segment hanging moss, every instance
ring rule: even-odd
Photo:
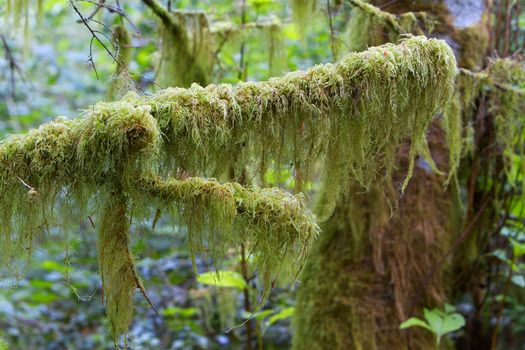
[[[415,37],[405,41],[399,46],[389,45],[348,56],[336,65],[318,66],[306,71],[291,73],[282,78],[260,83],[245,83],[232,87],[228,85],[193,86],[189,89],[167,89],[147,100],[163,129],[174,163],[192,173],[205,170],[218,177],[232,166],[241,168],[255,156],[257,167],[263,175],[271,159],[276,167],[293,164],[299,186],[313,171],[315,163],[310,160],[320,155],[325,158],[324,167],[326,194],[320,212],[328,216],[341,187],[351,177],[365,185],[385,167],[392,168],[394,151],[401,141],[407,138],[413,138],[413,156],[418,153],[424,140],[424,132],[433,114],[448,98],[452,90],[454,60],[448,47],[439,41]]]
[[[124,94],[130,90],[133,90],[133,81],[129,73],[128,68],[132,58],[131,36],[124,26],[116,26],[113,31],[113,39],[118,46],[118,50],[116,62],[117,65],[115,74],[106,94],[107,100],[114,100],[121,97]]]
[[[304,30],[309,27],[307,24],[316,7],[317,0],[291,0],[292,10],[292,16],[294,21],[298,28]]]
[[[494,117],[496,128],[496,134],[499,145],[503,151],[504,169],[507,174],[508,181],[508,185],[516,189],[522,196],[522,200],[525,200],[525,193],[522,188],[525,188],[525,167],[525,127],[523,122],[525,107],[525,69],[522,62],[509,59],[502,59],[491,62],[487,69],[488,79],[488,84],[485,84],[485,89],[490,88],[490,93],[485,92],[489,97],[489,111]]]
[[[375,46],[390,42],[397,42],[403,35],[410,34],[422,35],[425,29],[431,33],[433,26],[433,20],[429,18],[425,13],[408,12],[400,15],[396,15],[383,11],[376,7],[360,0],[351,0],[350,3],[354,9],[348,26],[349,38],[348,46],[350,51],[362,51],[371,46]]]
[[[148,203],[152,202],[161,207],[175,207],[183,220],[188,226],[191,253],[209,252],[214,262],[220,262],[229,247],[244,245],[251,254],[263,277],[265,293],[269,291],[270,283],[280,273],[293,278],[303,265],[310,245],[319,232],[313,215],[305,206],[301,196],[295,196],[274,188],[261,189],[257,187],[245,188],[235,182],[222,184],[216,181],[197,178],[163,180],[156,178],[145,178],[136,187],[139,192],[135,194],[137,199],[144,202],[144,193],[151,197]]]
[[[110,330],[114,338],[128,331],[133,315],[133,301],[134,293],[139,283],[133,260],[128,247],[129,239],[129,219],[126,214],[128,210],[126,201],[121,193],[109,194],[103,209],[97,242],[99,269],[102,282],[103,300],[106,306],[106,312],[108,317]]]
[[[6,0],[3,4],[1,17],[4,25],[0,25],[2,31],[13,32],[17,32],[21,28],[23,28],[23,32],[26,46],[27,46],[29,37],[31,16],[35,16],[37,20],[37,24],[41,22],[43,11],[44,0]]]
[[[280,75],[286,70],[286,66],[287,60],[281,23],[277,20],[268,21],[249,22],[239,26],[229,22],[222,22],[214,23],[211,29],[214,43],[223,43],[227,45],[235,47],[243,44],[257,43],[257,48],[267,53],[268,77],[272,77]],[[261,41],[266,42],[266,46],[260,44]]]
[[[523,143],[521,122],[525,91],[523,87],[525,79],[525,70],[520,62],[508,59],[494,60],[484,72],[473,72],[462,68],[456,80],[456,91],[445,109],[443,120],[443,129],[445,130],[450,153],[449,172],[449,180],[457,171],[461,158],[468,150],[472,150],[472,136],[469,129],[468,121],[472,120],[475,107],[474,102],[484,96],[488,96],[488,107],[489,113],[493,114],[496,126],[497,138],[500,148],[506,150],[503,155],[506,159],[505,166],[508,172],[512,168],[514,163],[512,159],[515,155],[520,156],[524,154],[520,148]],[[511,174],[508,178],[515,178]]]
[[[353,178],[361,185],[368,185],[379,173],[393,169],[396,149],[401,142],[410,139],[412,144],[407,157],[408,168],[412,169],[415,155],[424,149],[424,135],[432,116],[450,96],[455,72],[455,62],[450,50],[443,42],[413,36],[398,45],[386,45],[348,56],[336,64],[322,65],[258,83],[167,89],[150,96],[126,95],[121,101],[99,103],[87,109],[82,117],[75,119],[60,118],[24,135],[13,135],[0,143],[0,236],[3,250],[1,265],[12,271],[18,265],[22,250],[31,254],[34,237],[51,225],[60,225],[63,208],[81,218],[93,213],[100,221],[98,246],[101,272],[111,329],[115,336],[125,331],[131,318],[133,290],[140,286],[127,245],[130,206],[137,208],[134,219],[151,217],[156,208],[175,206],[190,231],[189,238],[192,253],[211,250],[210,257],[218,264],[229,246],[243,243],[250,248],[264,284],[262,300],[268,295],[271,280],[284,272],[292,279],[303,264],[308,248],[318,232],[314,219],[300,199],[275,189],[244,188],[237,184],[220,184],[214,180],[188,178],[183,174],[221,176],[232,168],[244,171],[249,167],[264,175],[269,163],[278,169],[293,164],[298,184],[312,177],[316,158],[323,172],[324,193],[321,214],[329,215],[340,193]]]
[[[161,87],[179,86],[183,87],[187,87],[194,83],[206,85],[212,68],[213,57],[212,42],[213,38],[211,34],[208,20],[205,14],[201,12],[166,12],[167,19],[163,20],[161,26],[161,55],[156,74],[157,80]]]
[[[474,106],[473,102],[479,92],[481,85],[468,74],[459,74],[456,78],[456,88],[453,97],[451,98],[444,111],[442,121],[442,127],[445,133],[446,143],[448,146],[449,159],[448,170],[448,177],[445,183],[446,186],[453,179],[457,179],[457,172],[459,168],[461,159],[465,154],[466,150],[471,148],[471,140],[469,140],[469,135],[464,126],[465,121],[470,120],[472,110]]]

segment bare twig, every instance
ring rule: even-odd
[[[121,8],[118,0],[117,1],[115,6],[107,4],[104,0],[97,1],[91,0],[77,0],[80,1],[85,2],[93,4],[97,6],[95,10],[88,16],[84,18],[91,21],[98,12],[102,9],[106,9],[108,12],[117,14],[128,22],[135,32],[139,32],[137,27],[131,20],[126,12]],[[83,23],[82,19],[78,19],[76,23]]]
[[[330,40],[333,60],[336,61],[337,59],[337,54],[335,44],[335,36],[333,23],[330,0],[327,0],[327,12],[329,21],[330,33]]]
[[[12,98],[14,99],[16,90],[16,74],[18,74],[22,80],[26,80],[24,78],[23,70],[16,60],[12,51],[11,47],[10,47],[4,34],[0,32],[0,38],[5,52],[4,56],[9,65],[11,93]]]
[[[113,41],[109,39],[107,35],[97,30],[92,29],[89,23],[90,20],[83,15],[79,10],[75,4],[73,0],[69,0],[70,4],[79,17],[81,21],[84,25],[90,32],[92,36],[89,47],[89,55],[87,60],[92,66],[98,80],[98,73],[94,62],[93,51],[93,43],[97,41],[110,56],[114,62],[119,63],[115,55],[100,38],[98,35],[102,35],[115,47]]]

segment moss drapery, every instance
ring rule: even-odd
[[[0,239],[3,247],[2,266],[11,269],[18,263],[21,250],[31,252],[34,236],[50,225],[59,224],[70,228],[72,222],[93,212],[101,219],[99,238],[100,267],[104,283],[108,313],[115,335],[125,331],[130,323],[132,306],[129,293],[137,287],[137,280],[130,277],[134,269],[132,259],[127,252],[127,226],[124,214],[133,206],[135,220],[151,216],[157,207],[177,207],[181,217],[190,230],[193,251],[211,249],[213,259],[224,256],[227,244],[243,244],[254,252],[267,294],[272,279],[284,269],[293,276],[303,264],[309,246],[319,231],[314,218],[299,198],[274,189],[244,188],[236,184],[220,184],[214,180],[186,178],[182,174],[221,176],[232,167],[242,169],[248,165],[262,175],[270,168],[279,170],[292,162],[298,187],[313,175],[316,158],[323,169],[324,187],[321,214],[330,214],[338,196],[352,178],[365,187],[377,174],[393,168],[396,149],[403,140],[413,140],[408,157],[409,169],[413,168],[414,157],[423,149],[426,129],[434,114],[448,99],[452,91],[455,72],[455,60],[449,47],[441,41],[412,36],[397,45],[390,44],[349,55],[336,64],[321,65],[258,83],[167,89],[153,95],[141,96],[131,93],[119,101],[99,103],[87,109],[82,117],[74,119],[59,118],[24,135],[14,135],[0,143]],[[119,259],[107,254],[105,243],[118,247]],[[118,277],[119,267],[118,263],[127,271],[125,280],[111,281]],[[122,212],[114,221],[110,212]],[[237,232],[230,229],[235,225],[243,229]]]

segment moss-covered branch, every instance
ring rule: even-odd
[[[178,36],[183,35],[182,30],[173,19],[171,15],[167,9],[161,4],[156,0],[143,0],[143,3],[149,7],[159,18],[166,27]]]
[[[424,29],[431,31],[435,22],[428,17],[425,12],[408,12],[401,15],[394,15],[368,3],[358,0],[348,0],[355,10],[349,23],[349,31],[350,37],[349,44],[350,50],[359,51],[365,50],[369,46],[374,46],[389,42],[396,42],[404,35],[411,34],[420,35],[424,34]]]
[[[24,135],[14,135],[0,143],[0,239],[3,251],[0,260],[1,266],[11,269],[20,261],[20,251],[31,252],[34,236],[53,224],[69,229],[81,218],[91,214],[102,219],[99,247],[121,235],[119,251],[126,252],[125,227],[114,227],[107,215],[131,201],[134,208],[134,218],[147,218],[158,206],[179,208],[180,216],[189,228],[191,250],[205,252],[210,248],[215,263],[225,254],[228,246],[243,244],[251,248],[264,282],[266,296],[272,279],[283,271],[294,276],[302,264],[310,243],[318,232],[312,216],[299,199],[279,190],[251,188],[195,178],[162,180],[180,174],[221,176],[231,169],[252,169],[264,176],[269,169],[279,172],[291,164],[298,187],[313,176],[315,168],[323,174],[323,193],[320,214],[328,215],[351,178],[366,186],[379,173],[392,170],[397,148],[404,141],[411,140],[409,179],[415,156],[424,148],[426,129],[435,112],[443,106],[452,92],[455,73],[455,60],[449,47],[442,41],[413,36],[398,45],[386,45],[348,56],[336,64],[321,65],[258,83],[167,89],[153,95],[141,96],[131,93],[118,102],[99,103],[86,110],[83,116],[75,119],[60,118]],[[124,285],[104,283],[116,295],[136,289],[137,281]],[[102,277],[116,266],[102,248],[100,262]],[[114,310],[124,311],[115,297],[107,309],[112,320],[128,319],[125,313],[112,315]],[[114,333],[122,332],[126,323],[115,322]],[[126,270],[132,272],[133,262],[128,259]],[[118,195],[120,205],[111,199]]]
[[[375,17],[380,21],[388,25],[392,31],[396,34],[401,34],[405,32],[402,27],[399,23],[396,16],[387,12],[381,10],[377,7],[365,2],[358,0],[347,0],[353,6],[369,16]]]
[[[275,272],[280,271],[293,278],[304,263],[310,245],[319,233],[314,215],[306,208],[301,196],[295,196],[279,189],[254,187],[246,188],[237,183],[226,183],[222,184],[215,180],[196,178],[162,180],[158,178],[145,178],[138,181],[136,188],[139,192],[151,197],[151,202],[163,207],[176,206],[190,230],[190,241],[197,245],[191,247],[193,254],[208,250],[217,262],[228,247],[244,245],[252,254],[264,280],[265,292],[269,291],[270,281],[276,277]]]
[[[392,167],[396,148],[404,140],[413,139],[413,158],[424,141],[425,130],[435,112],[443,106],[452,92],[455,73],[454,58],[449,47],[442,41],[413,36],[398,45],[390,44],[347,56],[337,64],[321,65],[264,82],[229,85],[211,85],[205,88],[195,85],[188,89],[171,88],[149,96],[128,95],[118,102],[100,103],[87,110],[83,118],[55,121],[25,135],[13,136],[0,144],[2,168],[0,172],[1,187],[12,193],[20,187],[17,176],[40,190],[52,184],[57,188],[78,184],[90,184],[111,177],[115,159],[125,158],[139,173],[152,170],[151,163],[156,163],[154,171],[169,172],[181,170],[194,175],[209,174],[218,178],[232,166],[242,168],[251,164],[263,175],[268,168],[279,168],[292,164],[299,185],[312,176],[316,158],[320,160],[325,180],[325,192],[330,194],[326,204],[332,204],[350,176],[365,186],[383,169]]]

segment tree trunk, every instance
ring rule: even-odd
[[[433,173],[425,161],[420,161],[394,216],[390,219],[391,209],[384,187],[389,187],[388,181],[379,181],[368,192],[359,194],[362,190],[356,188],[351,197],[338,205],[334,214],[322,227],[323,233],[305,269],[298,294],[294,344],[294,349],[431,349],[435,343],[430,333],[416,329],[401,332],[398,325],[408,317],[418,314],[423,308],[441,304],[445,298],[445,287],[443,274],[439,273],[428,280],[429,272],[439,260],[449,245],[452,229],[458,222],[452,219],[456,211],[453,191],[443,191],[444,177]],[[430,142],[432,148],[438,147],[442,132],[434,124]],[[399,156],[401,168],[407,169],[406,159],[407,149],[402,149]],[[438,167],[446,167],[448,158],[435,154]],[[395,182],[401,181],[404,171],[400,171]]]
[[[382,179],[366,193],[356,187],[349,198],[339,203],[332,217],[322,225],[323,232],[312,253],[302,276],[297,298],[294,340],[294,349],[431,349],[435,347],[434,339],[429,332],[419,329],[399,330],[400,323],[412,316],[421,316],[423,307],[441,306],[445,300],[451,280],[441,263],[442,258],[461,231],[462,220],[456,187],[443,188],[446,178],[433,171],[427,162],[419,160],[412,179],[391,219],[388,190],[401,181],[406,170],[406,149],[401,149],[398,158],[399,170],[392,180]],[[484,0],[477,0],[462,5],[471,21],[460,24],[454,16],[456,3],[452,1],[376,1],[376,5],[385,4],[384,10],[399,14],[410,11],[424,11],[436,17],[440,22],[432,35],[447,40],[455,50],[460,66],[472,69],[483,66],[489,34],[485,29]],[[429,148],[439,170],[448,171],[448,153],[444,133],[436,122],[429,133]],[[476,11],[467,7],[476,6]]]

